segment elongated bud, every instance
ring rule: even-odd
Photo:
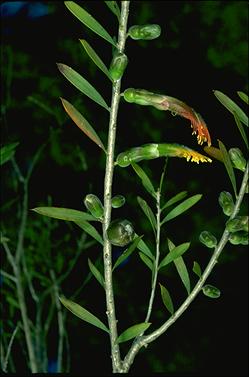
[[[202,242],[206,247],[211,248],[215,248],[217,244],[217,240],[215,236],[213,236],[210,232],[206,231],[202,231],[199,237],[200,242]]]
[[[244,172],[246,168],[246,161],[240,149],[238,148],[231,148],[229,151],[229,155],[231,159],[234,166],[238,169]]]
[[[236,217],[232,219],[227,221],[226,225],[226,229],[231,233],[239,231],[249,231],[249,223],[248,221],[249,217],[247,216],[236,216]]]
[[[165,100],[165,96],[148,91],[144,89],[139,89],[129,88],[124,91],[123,95],[125,100],[130,103],[134,103],[145,106],[152,106],[160,110],[166,110],[170,107],[169,106],[168,102]]]
[[[219,289],[217,287],[210,285],[206,285],[202,287],[202,288],[204,295],[205,295],[211,298],[219,298],[221,293]]]
[[[228,192],[224,191],[222,191],[219,196],[219,203],[222,208],[224,214],[228,216],[230,216],[232,213],[234,209],[234,203],[232,195]]]
[[[129,28],[128,33],[128,34],[132,39],[137,40],[151,40],[155,39],[159,37],[161,33],[161,27],[157,24],[146,24],[144,25],[134,25]]]
[[[98,219],[102,219],[104,211],[103,205],[102,204],[100,200],[96,195],[92,194],[87,194],[84,200],[84,203],[86,207],[93,216]]]
[[[123,53],[116,53],[113,58],[110,66],[109,73],[111,77],[114,81],[121,79],[126,68],[128,61],[128,60],[127,56]]]
[[[134,238],[135,234],[133,227],[133,225],[128,220],[124,219],[125,220],[118,219],[113,221],[112,221],[108,229],[107,230],[107,235],[109,240],[113,245],[120,246],[125,246],[131,242]]]
[[[122,207],[125,203],[125,197],[121,195],[117,195],[115,196],[111,199],[111,203],[113,208],[118,208]]]
[[[231,233],[231,234],[229,238],[230,243],[234,245],[238,245],[239,244],[244,245],[248,245],[249,241],[249,237],[248,232],[240,231],[242,232],[237,232]]]

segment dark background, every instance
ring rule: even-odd
[[[27,2],[15,13],[10,5],[1,8],[2,24],[1,71],[2,75],[2,143],[20,141],[15,157],[22,171],[26,172],[36,150],[50,138],[31,179],[29,190],[29,208],[47,204],[48,195],[52,198],[53,205],[84,210],[83,197],[91,192],[103,197],[104,157],[99,149],[75,127],[62,109],[59,97],[66,98],[82,112],[94,127],[106,145],[107,140],[108,116],[105,111],[79,92],[60,75],[55,63],[60,62],[69,65],[85,77],[110,102],[112,85],[92,63],[77,40],[83,38],[90,43],[108,66],[111,60],[111,46],[84,26],[67,10],[62,2],[48,2]],[[141,88],[175,97],[185,102],[201,114],[207,123],[215,147],[219,138],[228,148],[239,147],[244,151],[243,142],[231,114],[218,102],[213,93],[214,89],[222,91],[245,109],[244,105],[236,94],[238,90],[248,92],[248,4],[243,1],[131,1],[129,24],[158,23],[162,29],[161,37],[152,41],[139,41],[127,40],[126,51],[129,61],[122,83],[122,90],[129,87]],[[208,282],[218,287],[222,293],[219,300],[212,300],[200,294],[191,306],[168,332],[151,344],[136,357],[131,373],[159,372],[166,375],[237,376],[248,376],[248,257],[246,247],[228,245]],[[190,241],[192,246],[185,259],[190,271],[195,259],[204,268],[209,259],[210,250],[201,245],[198,239],[201,230],[210,230],[219,240],[226,220],[218,204],[218,196],[221,190],[232,191],[231,184],[222,164],[214,160],[212,164],[192,164],[172,158],[169,163],[166,180],[165,200],[185,189],[192,195],[203,192],[203,199],[188,212],[168,224],[164,234],[162,246],[166,248],[166,236],[178,244]],[[152,142],[176,142],[203,152],[192,136],[188,121],[148,107],[139,107],[121,101],[118,122],[116,154],[130,147]],[[116,309],[120,333],[132,324],[143,321],[148,300],[150,285],[149,271],[134,254],[127,264],[118,269],[115,275]],[[71,373],[103,375],[111,371],[110,351],[107,336],[69,314],[67,324],[71,356]],[[150,200],[131,168],[115,170],[113,193],[125,195],[128,204],[112,213],[116,217],[127,217],[134,223],[139,234],[145,234],[145,239],[149,244],[153,238],[146,220],[142,216],[136,200],[137,194]],[[14,198],[14,204],[3,208],[4,227],[15,239],[16,214],[21,194],[15,186],[12,168],[6,164],[3,169],[2,192],[3,203],[8,203]],[[54,256],[60,255],[62,267],[58,268],[58,275],[66,268],[78,231],[60,223],[52,236],[52,244],[61,241],[60,248],[54,247]],[[103,289],[92,279],[76,300],[105,321],[105,301]],[[61,288],[64,295],[70,297],[88,273],[87,256],[96,261],[101,249],[96,245],[80,257],[73,274]],[[91,14],[114,36],[117,32],[116,18],[102,1],[81,1],[81,5]],[[159,280],[169,288],[177,307],[186,296],[173,267],[164,270]],[[163,160],[153,160],[142,165],[154,182],[158,182],[163,166]],[[155,327],[168,317],[158,294],[155,301],[152,323]],[[39,233],[44,225],[41,221],[36,227],[33,243],[39,242]],[[37,215],[32,213],[28,215],[30,230],[37,222]],[[124,343],[121,348],[123,356],[131,343]],[[28,251],[31,240],[28,229],[26,242]],[[50,344],[51,363],[54,359],[53,348]],[[241,182],[241,175],[236,171],[237,181]],[[41,8],[31,8],[38,3]],[[246,211],[246,204],[240,212]],[[192,273],[193,285],[196,280]]]

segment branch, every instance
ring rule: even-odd
[[[216,264],[221,253],[229,239],[230,233],[225,229],[219,242],[214,251],[213,255],[210,260],[200,279],[198,281],[191,293],[183,303],[173,315],[160,327],[147,336],[144,336],[133,343],[123,362],[123,367],[122,372],[127,373],[129,369],[133,362],[136,355],[142,347],[150,343],[156,339],[164,333],[183,313],[188,307],[192,301],[196,298],[198,294],[201,290],[205,282]],[[239,194],[237,198],[233,212],[230,218],[231,220],[239,213],[240,207],[242,201],[246,190],[248,179],[248,172],[249,168],[247,163],[246,171],[245,170]]]
[[[115,343],[117,338],[117,324],[115,312],[112,278],[112,251],[111,244],[107,237],[107,230],[109,226],[111,218],[111,204],[112,188],[114,165],[114,154],[116,134],[117,117],[120,98],[121,79],[113,83],[109,125],[108,142],[105,174],[104,187],[104,209],[103,232],[103,239],[104,241],[103,252],[106,294],[106,300],[107,314],[110,332],[110,336],[112,360],[113,372],[118,372],[120,367],[120,353],[118,344]],[[127,25],[129,10],[129,5],[130,1],[121,1],[121,12],[118,36],[118,49],[121,53],[125,50],[125,45],[127,29]]]

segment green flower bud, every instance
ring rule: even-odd
[[[226,225],[226,229],[231,233],[239,231],[249,231],[249,223],[248,221],[249,217],[247,216],[236,216],[236,217],[232,219],[227,221]]]
[[[204,295],[205,295],[211,298],[216,298],[220,297],[221,292],[220,291],[219,289],[211,285],[206,285],[202,287],[202,288]]]
[[[100,200],[96,195],[92,194],[87,194],[84,200],[84,203],[86,207],[93,216],[98,219],[102,219],[104,211],[103,205],[102,204]]]
[[[120,246],[125,246],[131,242],[134,238],[135,234],[132,224],[127,220],[122,220],[118,219],[113,221],[112,221],[108,229],[107,230],[107,235],[109,240],[113,245]]]
[[[238,244],[244,245],[248,245],[249,241],[248,232],[244,232],[242,231],[240,232],[235,232],[230,235],[229,240],[231,244],[236,245],[240,245]]]
[[[206,231],[202,231],[199,237],[200,242],[202,242],[206,247],[211,248],[215,248],[217,244],[217,240],[215,236],[213,236],[210,232]]]
[[[123,53],[116,53],[113,58],[110,66],[109,73],[111,77],[114,81],[116,81],[122,78],[124,72],[128,62],[128,60],[127,56]]]
[[[244,172],[246,168],[246,161],[240,149],[238,148],[231,148],[229,151],[229,155],[231,159],[233,164],[235,167],[236,168]]]
[[[117,195],[115,196],[111,199],[111,203],[113,208],[119,208],[123,206],[125,202],[125,197],[121,195]]]
[[[151,40],[155,39],[159,37],[161,33],[161,27],[157,24],[147,24],[145,25],[134,25],[129,28],[128,33],[128,34],[132,39],[137,40]]]
[[[234,209],[234,204],[232,196],[229,192],[223,191],[222,191],[219,196],[219,203],[223,210],[223,213],[228,216],[230,216],[232,213]]]

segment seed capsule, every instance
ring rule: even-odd
[[[217,244],[217,240],[215,236],[213,236],[210,232],[206,231],[202,231],[199,237],[200,242],[202,242],[206,247],[211,248],[215,248]]]
[[[205,295],[211,298],[216,298],[220,297],[221,292],[220,291],[219,289],[211,285],[206,285],[202,288],[204,295]]]
[[[230,216],[232,213],[234,209],[234,204],[232,195],[228,192],[224,191],[222,191],[219,196],[219,203],[222,208],[224,214],[228,216]]]
[[[129,28],[128,33],[128,34],[132,39],[137,40],[151,40],[155,39],[159,37],[161,33],[161,27],[157,24],[146,24],[144,25],[134,25]]]
[[[238,244],[244,245],[248,245],[249,241],[248,232],[243,232],[243,231],[241,232],[235,232],[230,235],[229,240],[231,244],[236,245],[240,245]]]
[[[121,79],[126,68],[128,61],[128,60],[127,56],[123,53],[117,53],[113,58],[110,66],[109,73],[111,77],[114,81]]]
[[[115,196],[111,199],[112,207],[115,208],[119,208],[123,206],[125,202],[125,197],[121,195],[117,195]]]
[[[109,240],[113,245],[118,246],[125,246],[131,242],[134,239],[135,233],[133,226],[128,220],[124,219],[125,220],[117,219],[112,221],[108,229],[107,230],[107,235]]]
[[[236,216],[235,218],[228,221],[227,221],[226,225],[226,229],[231,233],[239,231],[247,231],[248,233],[249,229],[248,216]]]
[[[98,219],[102,219],[104,211],[103,205],[102,204],[100,200],[96,195],[92,194],[87,194],[84,200],[84,203],[86,207],[93,216]]]
[[[240,149],[238,148],[231,148],[229,151],[229,155],[231,159],[234,166],[238,169],[244,172],[246,168],[246,161]]]

